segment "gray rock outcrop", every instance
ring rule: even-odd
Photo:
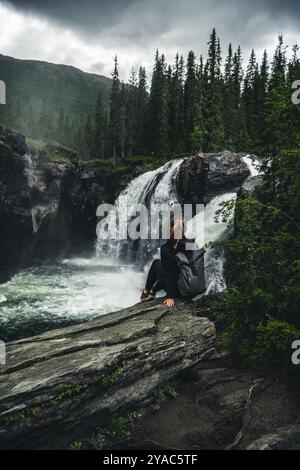
[[[185,160],[181,166],[178,177],[178,195],[182,203],[198,204],[202,203],[206,204],[208,201],[228,187],[233,188],[238,188],[241,183],[251,174],[246,164],[241,160],[242,154],[231,153],[228,150],[220,153],[211,153],[198,155]]]
[[[215,326],[208,318],[200,318],[194,315],[192,306],[179,303],[175,309],[169,310],[161,302],[146,305],[140,304],[116,313],[100,317],[87,323],[52,331],[38,336],[8,344],[6,366],[0,368],[0,448],[63,448],[79,433],[90,430],[113,416],[132,409],[150,397],[156,388],[186,369],[209,357],[214,353],[215,337]]]

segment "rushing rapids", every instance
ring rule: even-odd
[[[11,280],[0,286],[0,331],[2,339],[9,339],[23,337],[58,326],[79,322],[129,306],[137,302],[139,298],[139,292],[143,285],[149,263],[157,255],[161,240],[104,240],[98,239],[96,245],[95,255],[91,258],[66,259],[55,264],[47,263],[18,272]],[[178,202],[176,186],[177,175],[183,160],[177,158],[154,171],[143,174],[132,181],[122,194],[127,196],[128,205],[139,203],[148,207],[152,204],[166,204],[171,207]],[[228,189],[214,197],[206,205],[204,215],[204,244],[222,239],[228,235],[227,224],[216,223],[215,215],[220,203],[236,197],[235,189]],[[208,292],[219,292],[225,288],[223,274],[224,256],[208,247],[205,261]],[[257,174],[257,169],[251,158],[247,156],[243,160],[248,166],[253,177]],[[39,211],[34,211],[33,216],[33,229],[39,230]],[[119,206],[120,196],[116,201],[115,206]],[[133,217],[129,210],[128,218]]]

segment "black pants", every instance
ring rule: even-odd
[[[154,260],[150,268],[148,275],[146,284],[146,288],[147,290],[151,290],[155,293],[161,290],[166,290],[165,285],[165,280],[166,274],[159,259],[155,259],[157,260]]]

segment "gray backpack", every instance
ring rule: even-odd
[[[180,272],[179,277],[177,283],[180,294],[184,297],[188,298],[192,298],[204,292],[205,292],[206,288],[204,266],[204,257],[205,251],[202,247],[201,249],[192,250],[188,251],[180,251],[176,253],[176,259]]]

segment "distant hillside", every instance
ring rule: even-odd
[[[93,116],[98,93],[101,91],[103,102],[107,107],[111,86],[111,79],[103,76],[86,73],[72,66],[58,65],[46,62],[31,60],[20,60],[0,54],[0,80],[6,81],[7,93],[7,106],[0,106],[0,122],[15,128],[30,137],[56,140],[69,145],[76,145],[76,139],[87,122],[88,116]]]

